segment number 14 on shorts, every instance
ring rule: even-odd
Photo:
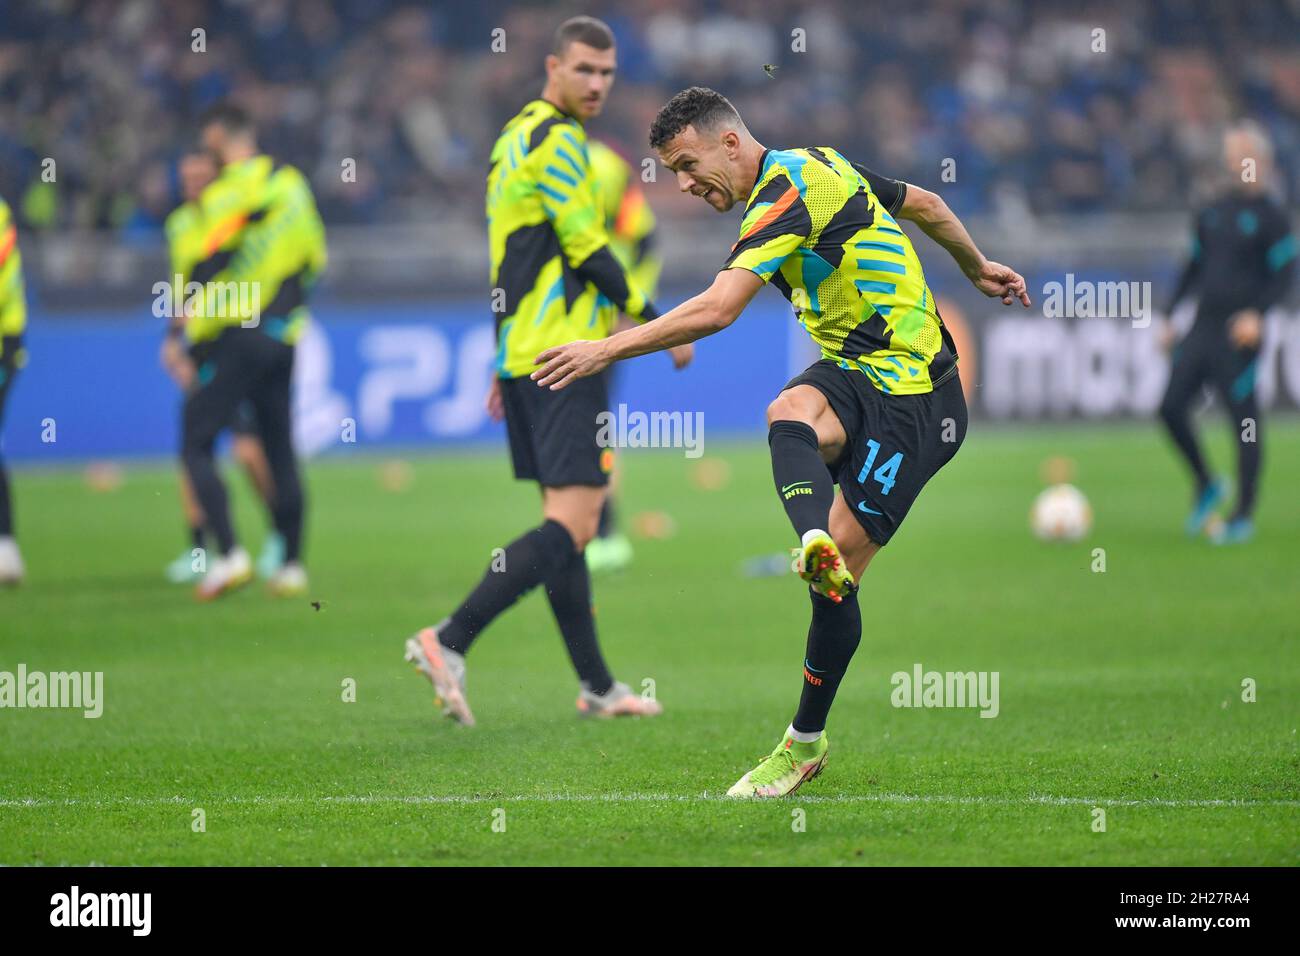
[[[895,483],[898,471],[904,457],[902,452],[896,452],[890,457],[871,475],[871,469],[875,463],[881,449],[880,444],[873,439],[867,439],[868,455],[857,477],[857,481],[861,484],[866,482],[869,474],[881,485],[881,494],[887,496],[890,492]]]

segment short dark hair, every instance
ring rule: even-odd
[[[229,133],[238,135],[255,133],[255,125],[250,114],[242,107],[232,102],[224,101],[208,107],[200,116],[198,127],[201,130],[215,124],[221,126]]]
[[[649,138],[651,147],[657,150],[684,130],[687,126],[694,125],[696,129],[711,128],[726,122],[741,123],[739,114],[727,98],[712,89],[694,86],[677,93],[662,107],[651,125]]]
[[[573,17],[565,21],[557,28],[554,38],[552,52],[560,57],[571,43],[579,42],[598,50],[611,49],[615,44],[613,32],[605,22],[594,17],[582,15]]]

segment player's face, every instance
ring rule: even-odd
[[[179,176],[184,199],[188,201],[196,200],[204,188],[216,177],[216,165],[208,153],[189,153],[182,158],[179,165]]]
[[[202,129],[200,139],[202,147],[213,159],[218,164],[224,162],[224,155],[228,140],[228,133],[220,123],[212,123]]]
[[[1234,130],[1227,133],[1224,138],[1224,161],[1228,175],[1238,182],[1242,182],[1243,171],[1248,168],[1245,161],[1250,160],[1249,166],[1255,168],[1257,182],[1267,159],[1265,151],[1250,133],[1239,130]]]
[[[584,122],[600,114],[612,86],[617,65],[615,48],[599,50],[580,42],[569,43],[561,56],[550,55],[547,59],[548,78],[557,88],[564,110]]]
[[[676,175],[680,190],[701,198],[718,212],[728,212],[742,197],[736,180],[738,174],[739,138],[734,131],[728,130],[717,133],[699,133],[692,124],[659,149],[660,158]]]

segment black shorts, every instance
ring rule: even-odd
[[[606,486],[613,468],[614,452],[612,447],[601,447],[596,439],[601,426],[598,416],[609,411],[607,383],[604,376],[597,375],[576,380],[558,392],[540,387],[527,376],[500,380],[509,443],[516,479],[535,481],[545,487],[561,487],[571,485]]]
[[[969,416],[959,377],[955,374],[931,393],[889,396],[872,385],[865,374],[840,368],[834,361],[823,358],[788,383],[786,388],[809,384],[824,394],[843,427],[847,438],[845,450],[830,469],[846,502],[873,542],[883,546],[891,539],[927,481],[956,454],[966,434]]]
[[[251,436],[256,437],[258,433],[255,410],[251,402],[246,400],[240,403],[230,423],[230,429],[233,434],[240,436]]]
[[[26,355],[21,336],[5,336],[0,343],[0,424],[3,424],[6,401],[18,373],[26,363]]]
[[[8,395],[19,370],[20,364],[15,355],[6,348],[5,354],[0,355],[0,425],[3,424],[5,407]]]
[[[267,446],[276,445],[277,451],[291,444],[291,386],[295,347],[264,334],[261,330],[232,327],[223,330],[216,339],[193,346],[190,354],[196,368],[195,382],[184,399],[182,414],[182,447],[187,448],[209,448],[220,432],[230,429],[242,434],[256,434]]]

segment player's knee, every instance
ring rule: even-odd
[[[779,396],[767,405],[766,414],[766,421],[769,427],[777,421],[783,420],[782,412],[784,407],[783,399]]]
[[[777,421],[791,421],[802,422],[811,426],[815,420],[815,409],[811,408],[811,403],[787,392],[783,392],[767,406],[767,423],[769,427]]]
[[[582,507],[579,502],[567,501],[561,503],[553,502],[545,509],[544,517],[561,525],[568,533],[577,551],[582,551],[595,536],[599,525],[600,506],[593,508]]]
[[[547,488],[543,512],[545,518],[557,522],[567,530],[574,543],[575,549],[581,551],[597,534],[601,512],[605,497],[604,489],[583,487]]]
[[[593,516],[568,514],[555,518],[568,532],[573,542],[575,550],[581,553],[595,536],[599,522],[599,513]]]
[[[575,548],[579,551],[584,550],[588,543],[596,537],[599,529],[601,506],[597,505],[596,507],[583,515],[575,531],[571,531],[575,544]]]

